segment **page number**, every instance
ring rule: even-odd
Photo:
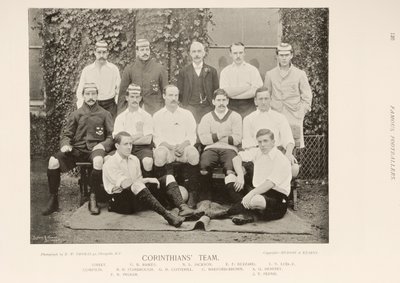
[[[395,40],[395,33],[390,33],[390,40],[393,41]]]

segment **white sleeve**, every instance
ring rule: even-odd
[[[115,89],[115,101],[118,105],[118,100],[119,90],[121,82],[121,78],[119,70],[117,66],[115,66],[116,70],[115,69],[116,74],[117,78],[116,76]]]
[[[244,149],[249,148],[256,146],[257,146],[257,142],[256,141],[254,136],[253,138],[253,127],[252,122],[250,118],[251,113],[250,115],[246,116],[243,121],[243,135],[242,146]]]
[[[186,126],[187,139],[188,139],[191,145],[195,145],[197,139],[196,130],[196,123],[195,119],[193,115],[190,111],[185,112],[187,113],[187,117]]]
[[[260,74],[257,68],[253,66],[254,67],[252,72],[251,79],[252,80],[251,83],[252,86],[257,89],[263,86],[263,82]]]
[[[85,82],[86,74],[86,69],[85,67],[82,71],[79,82],[76,92],[77,102],[76,102],[78,110],[83,104],[83,87]]]
[[[255,158],[258,148],[252,148],[244,151],[240,151],[238,154],[241,158],[243,162],[253,162]]]
[[[153,133],[153,119],[150,114],[146,115],[145,113],[144,117],[143,134],[145,136],[154,134]]]
[[[225,68],[221,71],[220,76],[220,81],[219,86],[222,90],[223,89],[227,87],[229,87],[229,83],[228,78],[226,74],[226,68]]]
[[[124,112],[123,112],[117,116],[114,125],[114,127],[112,136],[114,137],[120,132],[124,130],[123,115]]]

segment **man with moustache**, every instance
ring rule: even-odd
[[[220,218],[228,216],[232,216],[232,222],[237,225],[242,225],[254,221],[253,212],[258,213],[261,218],[266,221],[279,219],[283,217],[287,210],[287,203],[290,192],[290,182],[292,178],[290,163],[283,153],[276,148],[273,132],[268,129],[260,129],[256,134],[258,147],[239,152],[237,156],[233,158],[233,165],[237,176],[236,181],[232,184],[236,191],[240,192],[243,191],[247,192],[241,201],[237,202],[227,210],[211,211],[211,210],[204,212],[211,218]],[[254,174],[251,183],[245,183],[242,165],[242,161],[254,163]]]
[[[232,44],[230,47],[230,56],[233,60],[233,63],[222,70],[220,76],[220,88],[224,89],[228,94],[229,98],[229,109],[238,112],[243,118],[247,115],[255,110],[254,100],[255,92],[257,89],[263,85],[258,69],[244,61],[245,51],[244,43],[238,42]]]
[[[286,43],[282,43],[277,46],[276,52],[277,56],[278,66],[266,73],[264,86],[265,85],[271,94],[271,108],[283,114],[287,119],[292,130],[296,148],[303,148],[304,144],[303,123],[305,114],[311,110],[312,97],[312,93],[306,73],[294,66],[291,62],[293,55],[293,49],[291,45]]]
[[[242,138],[242,117],[237,113],[227,108],[229,101],[227,93],[223,89],[219,89],[214,92],[212,102],[215,108],[214,111],[209,112],[202,118],[198,128],[198,133],[200,141],[205,147],[204,151],[201,156],[200,163],[200,171],[202,178],[202,189],[206,190],[211,187],[212,170],[220,164],[222,165],[225,175],[225,184],[231,183],[235,179],[235,175],[232,160],[237,154],[239,145]],[[242,195],[238,194],[231,185],[226,187],[229,198],[232,203],[241,200]]]
[[[172,162],[177,161],[185,164],[183,174],[185,181],[184,187],[188,189],[189,195],[188,206],[194,206],[198,195],[198,177],[199,171],[198,167],[199,159],[199,153],[194,146],[196,142],[196,122],[191,112],[183,108],[179,107],[179,91],[177,87],[173,85],[167,85],[164,90],[163,97],[165,101],[165,107],[156,112],[153,117],[154,127],[154,143],[156,147],[154,151],[154,161],[156,176],[162,176],[165,174],[173,174]]]
[[[197,124],[199,123],[202,117],[213,109],[212,104],[212,97],[213,93],[219,86],[218,76],[216,69],[204,63],[204,59],[205,53],[204,46],[201,42],[194,41],[190,47],[190,55],[192,59],[192,63],[186,66],[179,72],[177,84],[180,94],[179,99],[183,107],[191,111],[194,116]]]
[[[85,162],[89,161],[94,165],[89,180],[89,184],[91,189],[89,203],[89,210],[91,214],[96,215],[100,213],[96,200],[96,193],[100,188],[102,176],[103,159],[106,153],[111,149],[112,143],[113,121],[110,113],[97,104],[98,90],[95,84],[91,83],[87,83],[83,85],[83,97],[84,103],[80,108],[72,112],[69,117],[60,140],[61,148],[59,152],[50,157],[47,172],[50,197],[48,204],[42,214],[48,215],[58,210],[58,192],[60,184],[60,176],[61,172],[67,172],[76,166],[76,162]]]
[[[151,173],[153,165],[153,148],[152,144],[153,134],[153,120],[150,114],[139,107],[139,105],[142,99],[140,86],[131,83],[128,88],[125,96],[128,103],[128,107],[125,111],[118,115],[115,121],[113,136],[115,137],[118,133],[123,131],[127,132],[131,135],[133,144],[131,153],[140,159],[143,176],[148,177]]]
[[[95,46],[95,52],[94,52],[96,59],[94,63],[85,67],[82,72],[76,93],[77,99],[77,108],[81,107],[83,103],[83,98],[82,94],[84,83],[95,83],[99,90],[97,103],[112,114],[113,119],[115,119],[117,112],[117,100],[121,79],[118,67],[115,65],[107,61],[108,54],[108,44],[104,41],[98,41]]]
[[[130,64],[124,69],[121,82],[118,103],[118,113],[120,113],[126,109],[127,105],[125,94],[128,87],[131,83],[141,86],[143,109],[152,115],[164,106],[164,103],[162,95],[162,91],[168,83],[168,79],[167,72],[161,64],[157,63],[155,59],[150,57],[150,42],[146,39],[138,39],[136,42],[136,61]]]
[[[131,154],[133,142],[131,135],[124,131],[117,133],[114,139],[117,152],[105,162],[103,172],[103,180],[105,189],[110,196],[109,210],[123,214],[130,214],[145,208],[149,208],[162,216],[171,226],[179,227],[185,219],[184,217],[191,216],[194,212],[184,203],[180,189],[173,176],[171,175],[164,176],[160,179],[152,178],[143,178],[142,175],[138,158]],[[175,215],[167,211],[157,198],[151,192],[151,190],[157,190],[172,202],[174,206],[180,209],[179,215]]]

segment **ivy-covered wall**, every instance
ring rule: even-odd
[[[312,110],[306,116],[304,124],[305,126],[305,134],[328,134],[328,46],[329,10],[324,8],[319,9],[280,9],[280,15],[282,23],[282,42],[286,42],[292,44],[294,52],[293,64],[306,71],[313,93]]]
[[[109,60],[119,67],[121,74],[125,66],[135,59],[135,40],[141,38],[148,38],[152,44],[152,53],[168,70],[170,82],[175,82],[177,73],[180,67],[187,63],[187,49],[192,39],[197,39],[208,45],[207,26],[211,19],[211,13],[206,9],[60,9],[44,9],[42,14],[43,18],[38,24],[39,33],[43,41],[41,62],[44,72],[44,84],[46,96],[46,118],[37,119],[31,119],[31,122],[41,123],[45,120],[44,126],[40,123],[40,129],[45,129],[44,140],[42,135],[40,140],[32,140],[38,135],[35,131],[39,126],[31,126],[31,154],[33,155],[45,152],[47,157],[59,149],[59,141],[61,129],[65,124],[67,115],[75,109],[75,91],[77,87],[80,74],[83,68],[94,61],[94,45],[96,41],[102,39],[108,42],[110,50]]]
[[[42,9],[42,19],[36,26],[43,41],[41,63],[44,71],[45,105],[46,117],[31,117],[31,155],[39,155],[47,157],[59,149],[59,136],[67,116],[75,107],[75,92],[82,69],[94,61],[94,45],[97,40],[104,39],[109,43],[110,49],[109,60],[119,67],[121,74],[125,66],[135,59],[135,40],[141,38],[146,38],[151,41],[152,53],[167,69],[171,83],[176,82],[176,76],[180,68],[188,62],[188,47],[193,39],[204,42],[207,48],[211,40],[207,33],[209,25],[213,23],[210,9]],[[282,25],[282,41],[289,42],[294,46],[295,52],[293,63],[307,72],[314,95],[312,110],[305,118],[305,134],[328,134],[328,9],[279,9]]]

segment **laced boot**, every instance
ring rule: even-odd
[[[91,173],[90,179],[90,183],[91,191],[88,204],[88,208],[90,212],[92,215],[96,215],[100,214],[100,210],[98,206],[97,207],[97,202],[96,193],[99,192],[102,180],[102,172],[101,170],[93,169]]]
[[[232,222],[237,225],[241,225],[254,222],[254,217],[249,213],[245,213],[237,215],[233,217],[232,218]]]
[[[237,202],[239,203],[235,203],[228,211],[227,214],[230,215],[234,215],[232,218],[232,222],[237,225],[242,225],[248,223],[254,222],[254,218],[250,210],[246,209],[241,202]]]
[[[172,202],[174,206],[179,208],[179,215],[183,217],[189,217],[193,215],[194,214],[194,210],[189,207],[188,205],[183,202],[183,199],[178,185],[176,182],[172,182],[167,185],[166,189],[166,193],[169,198]]]
[[[183,222],[186,219],[178,215],[174,215],[166,210],[161,204],[151,193],[147,188],[142,189],[137,195],[138,198],[140,202],[146,205],[146,206],[160,215],[166,220],[167,220],[168,224],[175,227],[180,227]]]
[[[58,210],[59,206],[58,199],[58,195],[56,194],[50,194],[50,197],[45,209],[42,213],[42,215],[46,216],[49,215]]]
[[[96,215],[100,214],[100,210],[98,206],[97,205],[96,197],[95,193],[90,193],[89,201],[88,204],[88,208],[90,212],[92,215]]]

